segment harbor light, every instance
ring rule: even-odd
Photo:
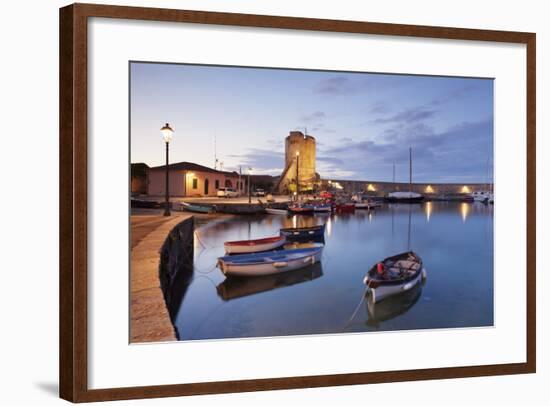
[[[171,142],[174,131],[170,126],[169,123],[167,123],[161,128],[161,132],[164,139],[165,143],[169,143]]]
[[[461,190],[462,193],[470,193],[470,188],[468,186],[464,185]]]
[[[165,144],[166,163],[165,170],[165,205],[164,216],[171,216],[170,210],[169,193],[169,144],[172,140],[174,131],[167,122],[160,130],[164,140]]]
[[[425,189],[425,193],[434,193],[434,190],[431,185],[428,185]]]
[[[367,191],[372,192],[376,192],[376,189],[374,185],[370,184],[369,184],[367,188]]]

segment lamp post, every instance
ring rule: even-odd
[[[172,139],[173,132],[174,132],[167,122],[161,129],[161,133],[163,137],[165,144],[166,155],[165,176],[165,207],[164,216],[171,216],[170,210],[169,193],[169,167],[168,169],[169,161],[169,144]]]
[[[298,150],[296,153],[296,185],[297,199],[299,199],[299,192],[300,194],[299,185],[299,158],[300,154]]]
[[[252,170],[252,169],[250,166],[248,169],[248,202],[250,205],[251,201],[251,192],[250,177]]]

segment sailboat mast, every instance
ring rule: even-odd
[[[412,149],[410,146],[409,151],[409,193],[412,193]]]

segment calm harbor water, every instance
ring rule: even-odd
[[[288,217],[281,215],[241,216],[209,223],[196,230],[194,272],[180,278],[178,290],[181,298],[170,310],[180,340],[232,338],[417,329],[488,326],[493,325],[493,207],[477,203],[429,202],[415,205],[385,205],[375,212],[361,211],[345,214]],[[307,226],[326,223],[325,247],[322,262],[306,269],[273,276],[243,279],[227,279],[215,265],[218,257],[224,255],[223,242],[229,240],[251,239],[278,235],[280,227]],[[405,251],[409,247],[421,256],[427,271],[427,279],[424,284],[404,294],[373,304],[365,299],[350,322],[351,317],[363,297],[365,289],[362,280],[368,269],[383,258]]]

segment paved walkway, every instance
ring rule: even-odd
[[[130,296],[130,343],[172,341],[176,341],[176,335],[165,302],[159,278],[160,251],[163,244],[170,231],[179,223],[193,216],[189,214],[178,213],[178,215],[167,217],[160,215],[131,216],[131,232],[132,238],[131,261]]]

